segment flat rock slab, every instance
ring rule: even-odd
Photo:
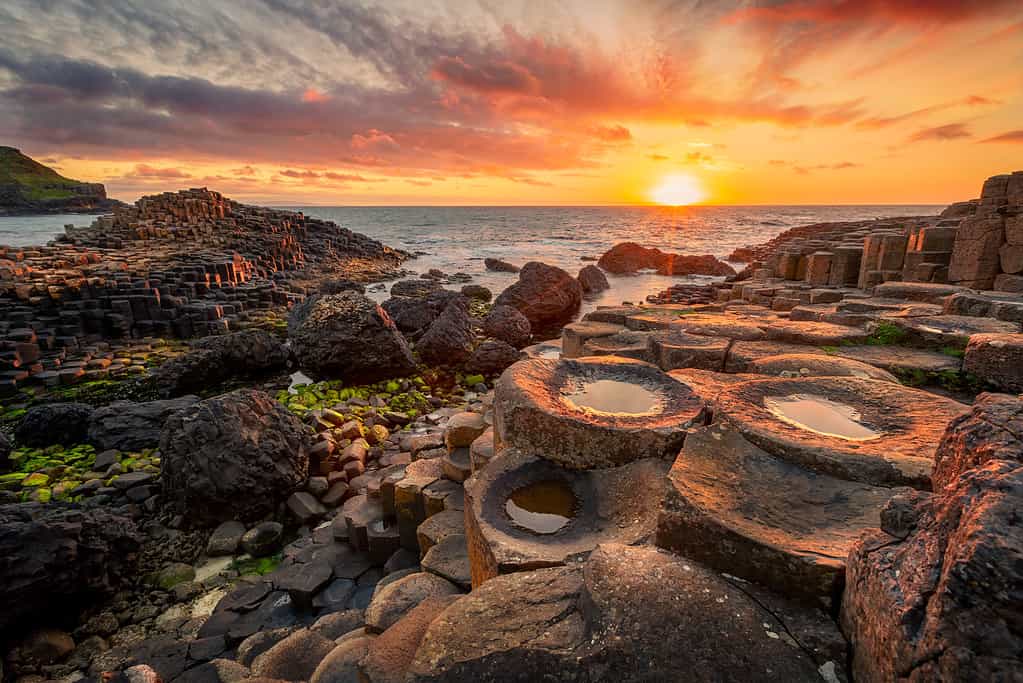
[[[657,307],[644,308],[642,313],[628,316],[623,323],[627,328],[633,330],[647,330],[647,331],[668,329],[671,324],[678,321],[681,317],[693,314],[693,308],[689,306],[677,305],[665,305]]]
[[[546,341],[526,347],[522,350],[527,357],[534,358],[557,359],[561,357],[562,348],[560,339]]]
[[[874,295],[881,298],[900,299],[936,304],[940,304],[948,297],[957,293],[969,291],[966,287],[948,284],[934,283],[899,282],[888,282],[876,285],[873,291]]]
[[[652,535],[658,512],[659,495],[636,496],[636,491],[660,492],[669,464],[660,458],[640,460],[621,467],[583,471],[566,470],[546,460],[526,454],[516,449],[509,449],[466,482],[465,532],[467,536],[473,586],[477,587],[498,575],[560,565],[587,554],[600,543],[609,542],[633,543]],[[574,496],[575,505],[566,524],[552,533],[539,533],[519,525],[509,515],[507,505],[512,494],[538,483],[557,483]]]
[[[808,354],[783,354],[776,356],[771,356],[754,360],[748,366],[749,373],[784,377],[817,376],[845,376],[866,379],[874,379],[898,383],[898,379],[890,372],[862,362],[832,355]]]
[[[908,318],[898,317],[884,317],[885,322],[896,326],[900,332],[900,344],[925,348],[939,349],[945,347],[964,350],[971,335],[984,333],[1011,334],[1020,333],[1020,325],[1017,323],[977,317],[952,315],[940,315]]]
[[[583,319],[587,321],[609,323],[620,325],[624,325],[627,318],[634,315],[642,314],[644,309],[636,306],[602,306],[586,314]]]
[[[758,341],[765,338],[764,328],[768,321],[755,322],[743,316],[724,314],[717,315],[697,313],[683,316],[670,325],[670,329],[687,334],[747,341]]]
[[[780,321],[769,324],[765,330],[766,338],[771,341],[818,346],[836,346],[844,344],[856,344],[865,342],[869,334],[862,328],[837,325],[831,323],[804,321]]]
[[[655,333],[649,338],[649,357],[664,371],[683,368],[694,368],[715,371],[722,371],[731,341],[724,337],[701,336],[672,329],[668,331]]]
[[[863,362],[888,371],[898,376],[910,376],[914,374],[926,375],[947,372],[959,372],[963,363],[959,357],[928,350],[888,345],[864,345],[862,346],[844,346],[834,349],[833,354],[840,357]]]
[[[757,359],[785,354],[802,354],[825,355],[825,351],[818,346],[770,341],[736,341],[729,347],[724,370],[728,373],[741,373],[748,372],[749,364]]]
[[[816,473],[777,458],[750,443],[731,428],[719,423],[692,432],[671,471],[657,529],[657,545],[677,552],[729,574],[759,583],[783,595],[831,608],[841,591],[848,551],[862,532],[880,525],[880,509],[893,494],[892,489],[851,482]]]
[[[516,680],[613,681],[625,683],[666,680],[693,681],[821,681],[819,668],[833,670],[840,663],[814,660],[806,654],[811,648],[794,640],[786,626],[744,592],[695,562],[647,547],[602,544],[584,564],[538,570],[496,578],[453,604],[431,623],[412,662],[407,680],[416,683]]]
[[[883,486],[910,486],[929,489],[935,449],[949,421],[967,410],[963,404],[929,393],[875,380],[833,377],[799,379],[767,379],[740,383],[721,392],[716,402],[716,418],[726,421],[748,440],[775,456],[811,470],[854,481]]]
[[[421,562],[424,571],[430,572],[450,581],[467,591],[471,589],[471,573],[467,547],[466,536],[459,534],[452,534],[446,536],[427,550]]]
[[[583,357],[612,355],[649,362],[652,361],[649,351],[649,339],[655,333],[650,331],[637,331],[627,330],[610,336],[591,338],[586,341],[583,346]]]
[[[562,330],[562,358],[575,358],[586,355],[583,348],[587,340],[591,339],[611,336],[624,330],[625,326],[608,323],[589,321],[582,321],[566,325]]]
[[[705,405],[683,385],[672,380],[653,365],[614,356],[596,359],[552,361],[537,359],[520,361],[506,370],[496,385],[494,404],[495,447],[515,446],[572,469],[616,466],[642,458],[674,456],[681,447],[687,429],[705,422]]]

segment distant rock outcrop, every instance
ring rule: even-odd
[[[633,242],[624,242],[616,245],[599,258],[598,266],[608,272],[616,274],[626,274],[645,269],[652,269],[663,275],[697,275],[720,276],[736,275],[734,269],[726,263],[711,255],[680,255],[667,253],[655,248],[647,248]]]
[[[107,198],[105,187],[98,183],[85,183],[63,177],[55,171],[23,154],[17,148],[0,146],[0,215],[19,214],[109,211],[122,203]]]

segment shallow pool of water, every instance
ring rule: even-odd
[[[516,490],[509,497],[505,505],[506,513],[515,525],[532,532],[543,535],[556,533],[567,525],[576,514],[577,500],[571,489],[567,484],[557,481],[539,481]]]
[[[614,380],[596,380],[583,385],[582,389],[565,397],[567,401],[578,407],[604,413],[637,415],[650,413],[659,406],[658,394],[636,383]]]
[[[792,395],[785,397],[768,397],[764,399],[764,405],[771,413],[783,421],[800,428],[820,434],[852,441],[866,441],[880,438],[881,433],[860,423],[861,415],[854,407],[812,395]]]

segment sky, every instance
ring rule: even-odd
[[[105,183],[111,196],[129,201],[145,194],[205,185],[242,201],[292,205],[325,204],[631,204],[678,200],[722,204],[946,203],[977,196],[985,177],[1023,168],[1023,4],[1018,0],[774,0],[770,2],[679,0],[389,0],[377,3],[341,0],[4,0],[0,5],[0,140],[80,180]]]

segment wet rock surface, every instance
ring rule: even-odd
[[[202,339],[192,344],[191,351],[174,358],[160,366],[153,374],[152,381],[163,395],[174,396],[189,393],[194,393],[232,378],[253,377],[276,370],[284,370],[290,355],[280,340],[263,330],[246,330],[230,334]]]

